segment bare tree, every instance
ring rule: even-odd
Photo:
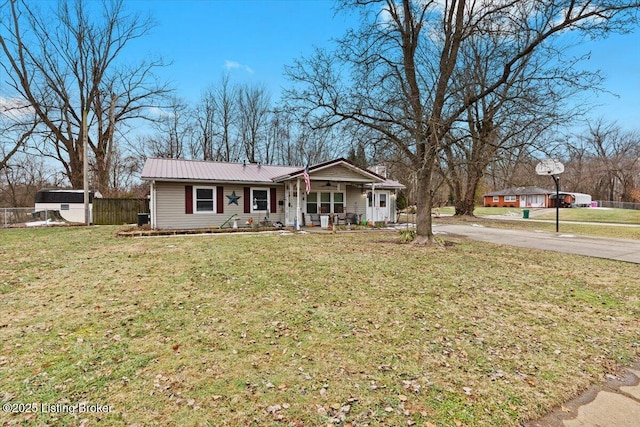
[[[589,88],[597,88],[601,80],[597,74],[574,69],[576,59],[560,55],[560,47],[551,45],[538,48],[515,65],[511,74],[501,87],[474,103],[467,106],[467,110],[460,116],[460,125],[453,125],[450,133],[451,143],[443,144],[444,166],[443,172],[452,195],[456,215],[473,215],[479,188],[486,170],[496,156],[507,155],[510,150],[519,151],[524,144],[542,150],[549,149],[541,144],[549,141],[543,136],[551,129],[570,122],[573,117],[581,112],[578,107],[566,108],[563,100]],[[463,104],[465,99],[483,91],[492,82],[499,78],[494,74],[501,72],[500,61],[509,54],[510,45],[503,42],[504,32],[512,30],[495,24],[484,31],[470,35],[460,50],[459,66],[453,79],[452,95],[459,97],[458,103]]]
[[[83,184],[83,133],[82,122],[83,114],[87,114],[89,125],[88,140],[93,159],[97,188],[103,190],[108,187],[113,151],[117,141],[114,137],[117,127],[129,121],[146,117],[146,109],[156,104],[158,97],[168,92],[168,88],[154,79],[153,71],[164,64],[160,60],[142,61],[137,64],[119,64],[118,59],[131,41],[144,36],[153,26],[151,20],[125,12],[122,0],[108,0],[98,3],[76,0],[72,2],[60,1],[54,9],[40,9],[32,3],[18,0],[7,0],[8,17],[2,20],[3,30],[0,34],[0,46],[6,59],[1,62],[12,89],[30,105],[41,124],[37,129],[48,134],[42,152],[60,162],[72,186],[79,189]]]
[[[0,172],[9,164],[12,157],[28,146],[28,141],[32,139],[35,135],[39,122],[32,109],[25,103],[15,99],[4,99],[0,98]]]
[[[193,122],[191,119],[191,112],[186,102],[179,98],[173,96],[167,108],[158,111],[158,116],[152,126],[156,130],[153,134],[146,136],[143,141],[145,154],[152,157],[173,158],[179,159],[187,157],[187,148],[193,145],[192,141],[193,133]]]
[[[216,139],[220,131],[216,127],[216,122],[220,113],[217,108],[215,100],[215,89],[212,87],[204,91],[199,102],[195,107],[194,116],[194,135],[192,143],[191,154],[192,158],[199,158],[203,160],[220,160],[224,159],[222,145],[216,144]]]
[[[238,86],[232,84],[228,74],[223,74],[218,83],[212,84],[204,90],[195,109],[195,126],[194,145],[191,150],[193,158],[201,158],[205,160],[227,161],[238,160],[240,149],[237,143],[238,139],[237,135],[239,92]]]
[[[354,8],[361,12],[362,23],[359,29],[349,31],[341,41],[336,52],[318,49],[312,56],[299,60],[286,71],[296,86],[287,93],[288,99],[305,110],[308,115],[316,118],[316,126],[330,126],[346,121],[353,121],[383,134],[409,162],[411,170],[415,172],[417,188],[417,243],[433,242],[431,211],[434,193],[434,175],[437,171],[443,148],[455,141],[451,134],[454,127],[471,106],[503,90],[526,59],[553,40],[561,32],[576,31],[582,34],[601,35],[613,30],[623,30],[635,20],[640,2],[628,0],[601,0],[585,1],[569,0],[482,2],[460,0],[446,1],[343,0],[343,7],[347,10]],[[471,36],[480,36],[484,33],[500,37],[500,42],[505,46],[504,55],[496,60],[497,72],[492,74],[484,84],[471,90],[461,99],[457,96],[456,77],[462,74],[461,50],[468,45]]]
[[[640,134],[636,132],[624,131],[615,123],[608,123],[601,119],[589,124],[586,132],[568,143],[569,164],[572,170],[580,168],[585,182],[589,184],[590,191],[584,191],[590,193],[597,199],[617,201],[633,201],[635,188],[640,185],[637,178],[640,174]]]
[[[42,188],[55,187],[62,184],[59,176],[52,172],[50,166],[40,157],[19,152],[7,166],[0,170],[0,206],[5,207],[30,207],[34,205],[35,197],[35,193]]]
[[[109,192],[103,195],[111,197],[115,195],[128,194],[137,184],[137,177],[142,169],[143,163],[140,157],[130,154],[122,154],[120,147],[115,147],[111,162],[110,183]]]
[[[239,88],[238,95],[238,121],[237,123],[239,136],[244,152],[248,161],[253,163],[260,161],[266,163],[270,163],[272,155],[271,148],[268,143],[266,132],[270,108],[270,96],[265,86],[250,86],[246,85]]]

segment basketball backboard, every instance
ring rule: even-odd
[[[564,165],[557,159],[546,159],[537,164],[536,169],[536,173],[539,175],[554,175],[561,174],[564,170]]]

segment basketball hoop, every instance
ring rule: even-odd
[[[539,175],[556,175],[560,174],[564,172],[564,165],[557,159],[545,159],[537,164],[536,169],[536,173]]]

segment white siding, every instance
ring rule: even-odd
[[[336,165],[320,170],[311,172],[311,181],[317,180],[320,181],[324,180],[343,181],[366,182],[370,182],[370,179],[355,171],[342,165]]]
[[[347,213],[352,214],[357,214],[361,216],[361,220],[366,218],[366,208],[367,200],[366,195],[362,195],[362,190],[358,187],[348,186],[346,195],[347,201]]]

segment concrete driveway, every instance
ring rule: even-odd
[[[452,234],[464,236],[473,240],[551,251],[575,254],[593,257],[610,259],[640,264],[640,240],[620,239],[573,235],[569,234],[494,228],[478,225],[448,224],[434,224],[433,228],[434,234]]]

